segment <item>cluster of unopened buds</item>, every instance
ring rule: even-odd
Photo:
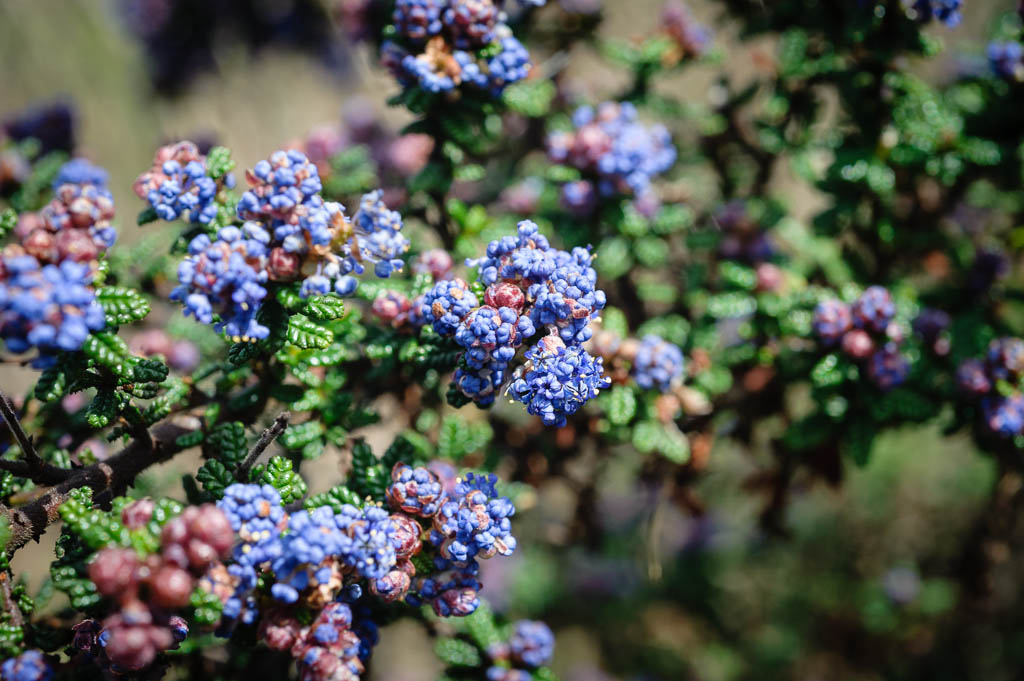
[[[396,464],[386,491],[387,508],[369,503],[361,507],[344,504],[287,512],[277,491],[269,485],[235,484],[228,487],[218,505],[233,532],[228,563],[212,562],[198,584],[221,601],[223,610],[218,632],[228,636],[238,624],[257,626],[262,639],[273,649],[290,651],[297,661],[303,680],[357,679],[376,640],[376,626],[359,604],[366,593],[385,602],[404,601],[415,606],[428,603],[439,616],[466,616],[479,606],[479,561],[498,555],[510,555],[516,546],[509,521],[515,510],[511,501],[496,492],[496,477],[470,474],[449,480],[448,466],[437,462],[429,468]],[[300,611],[314,610],[313,618],[302,621]]]
[[[961,392],[971,400],[980,402],[984,424],[991,432],[1005,438],[1024,434],[1024,395],[1019,387],[1024,374],[1024,339],[1005,337],[991,341],[984,358],[972,358],[962,362],[957,371],[957,384]]]
[[[214,565],[227,556],[234,542],[234,535],[226,515],[212,505],[189,507],[164,524],[160,533],[160,552],[142,558],[134,549],[110,547],[100,550],[89,565],[88,573],[98,593],[116,605],[116,610],[101,621],[87,619],[74,626],[73,648],[101,666],[120,673],[135,671],[148,667],[161,652],[177,647],[189,632],[188,623],[174,612],[187,606],[200,578]],[[150,499],[141,499],[126,506],[122,512],[122,523],[127,530],[141,529],[152,521],[155,505]]]
[[[208,224],[216,218],[218,211],[216,196],[222,187],[234,187],[234,177],[229,173],[216,180],[210,176],[206,157],[201,154],[197,145],[188,140],[158,148],[151,169],[139,176],[133,185],[134,192],[142,199],[148,202],[161,220],[171,221],[182,219],[193,223]]]
[[[609,383],[603,376],[602,363],[582,347],[592,334],[591,323],[605,306],[605,293],[596,287],[597,276],[591,265],[592,255],[588,249],[577,248],[570,252],[552,248],[533,222],[526,220],[518,224],[518,234],[490,242],[484,257],[466,263],[478,268],[477,283],[471,287],[464,279],[450,278],[450,260],[434,256],[434,265],[422,261],[416,266],[441,276],[427,293],[409,302],[391,294],[380,297],[374,307],[380,317],[398,319],[397,315],[413,326],[431,325],[436,333],[453,338],[464,351],[453,380],[461,393],[481,406],[491,405],[504,386],[512,398],[525,404],[529,413],[539,415],[545,424],[558,426]],[[510,367],[520,347],[541,331],[548,331],[525,352],[526,362],[510,372]]]
[[[532,671],[549,663],[553,654],[555,640],[551,629],[543,622],[531,620],[520,620],[513,625],[512,633],[507,641],[503,641],[491,647],[487,652],[492,661],[492,665],[487,671],[487,681],[530,681],[534,678]]]
[[[896,311],[895,304],[889,291],[879,286],[870,286],[851,306],[835,298],[820,302],[814,312],[813,328],[823,344],[829,347],[839,345],[843,353],[854,360],[863,363],[870,379],[882,390],[888,390],[903,383],[909,374],[910,366],[908,359],[899,349],[904,339],[904,329],[894,318]]]
[[[79,350],[90,332],[105,328],[105,318],[92,286],[100,257],[116,240],[116,230],[109,224],[114,214],[113,198],[106,186],[107,172],[82,159],[67,162],[60,170],[54,182],[55,198],[38,213],[22,213],[14,232],[17,241],[0,250],[0,335],[9,351],[19,353],[35,348],[40,352],[33,365],[40,368],[50,365],[57,352]]]
[[[222,227],[214,239],[204,233],[192,238],[186,258],[178,266],[179,285],[170,296],[184,305],[186,314],[223,332],[234,341],[253,342],[268,337],[269,329],[259,321],[258,313],[271,285],[299,283],[299,295],[304,298],[316,295],[351,295],[358,285],[357,276],[370,264],[378,277],[387,277],[404,266],[401,257],[408,248],[408,241],[401,235],[402,217],[384,204],[378,191],[364,195],[354,216],[350,220],[341,204],[322,200],[318,168],[299,151],[278,151],[246,173],[248,188],[237,203],[237,217],[243,224]]]
[[[393,15],[392,38],[381,46],[381,61],[404,87],[417,85],[429,93],[453,93],[464,85],[497,96],[509,85],[525,78],[531,67],[529,54],[523,45],[514,37],[501,8],[501,0],[397,0]],[[539,5],[544,1],[529,0],[520,4]]]
[[[667,128],[661,125],[646,126],[639,122],[636,107],[630,103],[609,102],[601,103],[596,109],[586,106],[578,108],[572,116],[573,130],[552,133],[547,140],[548,157],[555,163],[570,165],[582,172],[583,178],[563,185],[561,196],[563,205],[576,215],[587,216],[594,212],[600,197],[630,196],[635,198],[637,207],[650,206],[656,209],[658,202],[651,185],[654,178],[670,169],[676,159],[676,149]],[[653,211],[644,207],[645,214]]]

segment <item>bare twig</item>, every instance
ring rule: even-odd
[[[43,463],[43,461],[35,449],[31,439],[25,432],[21,425],[17,415],[14,410],[13,403],[0,391],[0,412],[8,429],[22,450],[24,458],[29,465],[35,467]]]
[[[201,420],[190,418],[171,418],[152,428],[151,438],[137,439],[108,460],[70,471],[66,479],[52,486],[30,503],[20,507],[6,510],[12,536],[5,549],[9,556],[33,539],[38,539],[48,526],[59,517],[58,510],[73,490],[89,486],[94,492],[109,491],[113,494],[119,494],[132,484],[137,475],[151,466],[166,461],[185,448],[178,442],[180,437],[201,428]]]
[[[249,452],[246,457],[240,465],[238,471],[240,477],[244,476],[255,463],[259,457],[284,431],[288,425],[290,417],[290,413],[286,411],[279,414],[272,425],[263,431],[258,441]]]
[[[10,472],[20,477],[26,477],[37,483],[48,484],[56,484],[67,479],[73,471],[55,466],[43,460],[36,450],[30,437],[26,434],[14,409],[12,404],[4,394],[0,392],[0,416],[22,451],[23,459],[14,461],[8,460],[0,460],[0,470]]]

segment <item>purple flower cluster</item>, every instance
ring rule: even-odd
[[[567,346],[558,336],[550,335],[545,337],[526,353],[527,362],[510,386],[509,393],[517,400],[524,403],[529,413],[540,416],[545,425],[560,427],[566,424],[567,416],[575,413],[589,400],[597,396],[601,389],[611,384],[603,375],[602,359],[592,357],[580,346]]]
[[[553,656],[555,640],[552,631],[543,621],[521,620],[514,624],[511,636],[508,640],[497,643],[488,650],[488,655],[494,663],[487,671],[487,681],[527,681],[533,678],[531,671],[548,664]]]
[[[1024,80],[1024,45],[1015,41],[993,41],[988,44],[986,54],[992,72],[997,76],[1006,80],[1019,81]]]
[[[588,106],[578,108],[573,115],[574,130],[553,133],[547,139],[548,155],[553,162],[571,165],[583,172],[586,179],[564,186],[562,198],[567,208],[579,214],[591,207],[595,193],[603,197],[630,196],[640,201],[657,203],[651,185],[654,178],[670,169],[676,159],[676,149],[666,128],[661,125],[647,127],[639,122],[636,107],[630,103],[604,102],[595,110]]]
[[[88,265],[71,261],[41,266],[35,258],[29,255],[0,257],[0,335],[9,351],[16,353],[25,352],[34,347],[38,349],[39,355],[33,362],[33,366],[43,368],[52,364],[58,352],[78,350],[91,332],[104,329],[105,317],[91,287],[92,273]]]
[[[91,269],[96,269],[98,257],[115,243],[117,234],[110,222],[114,215],[114,204],[112,196],[106,186],[107,172],[83,159],[74,159],[61,167],[54,182],[54,198],[37,213],[26,212],[20,215],[15,231],[19,243],[6,247],[5,254],[12,255],[26,253],[37,259],[40,264],[59,264],[66,261],[88,263]]]
[[[452,337],[466,352],[453,380],[461,392],[481,406],[491,404],[509,376],[509,368],[520,346],[543,328],[550,334],[525,354],[529,362],[518,370],[509,392],[528,407],[530,413],[542,415],[546,424],[565,424],[565,416],[574,412],[608,383],[602,377],[601,360],[590,357],[580,346],[592,336],[591,322],[606,305],[605,293],[596,287],[597,277],[591,263],[592,255],[588,249],[576,248],[570,252],[552,248],[535,223],[525,220],[518,224],[518,233],[490,242],[484,257],[466,263],[478,267],[478,283],[484,287],[483,305],[463,279],[438,280],[430,291],[412,303],[417,314],[410,314],[410,320],[431,324],[437,333]]]
[[[685,364],[683,354],[679,347],[655,335],[646,335],[639,344],[633,361],[632,372],[635,381],[643,389],[657,389],[662,392],[669,392],[675,386],[682,382]]]
[[[46,660],[42,652],[35,650],[27,650],[19,655],[5,660],[0,666],[0,677],[5,681],[49,681],[53,676],[54,672]]]
[[[961,9],[963,0],[914,0],[912,6],[918,20],[925,23],[935,19],[952,28],[960,24],[962,18]]]
[[[500,3],[493,0],[398,0],[392,17],[397,40],[386,42],[381,49],[381,61],[404,87],[416,85],[431,93],[451,93],[464,85],[499,96],[506,86],[524,79],[531,68],[529,53],[513,35],[500,10]]]
[[[218,182],[208,175],[206,159],[193,142],[183,141],[162,147],[156,152],[152,168],[139,176],[133,185],[134,192],[142,199],[148,201],[161,220],[172,221],[182,218],[192,223],[209,224],[217,215],[218,209],[215,198],[219,188]],[[221,182],[229,188],[234,186],[233,175],[227,174]]]
[[[355,275],[365,272],[365,263],[373,263],[376,276],[387,277],[404,266],[400,256],[408,249],[408,242],[401,234],[401,216],[385,206],[378,191],[365,195],[355,216],[350,221],[340,203],[326,202],[320,197],[321,184],[316,166],[299,151],[278,151],[246,173],[249,190],[244,193],[237,206],[238,218],[245,221],[241,227],[230,226],[221,229],[214,240],[204,233],[194,238],[178,270],[179,285],[171,296],[185,305],[185,314],[226,333],[232,340],[253,342],[267,337],[269,330],[256,319],[270,282],[290,283],[300,281],[299,294],[303,297],[332,294],[343,296],[352,294],[358,285]]]
[[[512,536],[510,519],[516,509],[509,499],[499,496],[496,489],[496,476],[467,474],[464,478],[457,479],[452,489],[444,493],[433,514],[418,513],[418,517],[430,520],[429,545],[436,552],[433,558],[433,570],[427,574],[414,576],[405,600],[414,606],[429,602],[439,616],[464,616],[472,613],[479,605],[478,593],[482,586],[478,580],[479,560],[499,555],[508,556],[515,550],[517,540]],[[398,498],[395,488],[404,484],[405,470],[397,466],[392,473],[393,482],[388,491],[389,500]],[[440,481],[433,472],[420,468],[414,473],[430,480],[429,492],[432,503],[434,489],[441,489]]]
[[[903,383],[909,374],[910,366],[909,361],[899,348],[903,340],[903,328],[893,320],[896,312],[895,304],[889,291],[879,286],[871,286],[851,305],[832,299],[822,300],[814,311],[813,330],[827,347],[839,344],[844,354],[857,361],[865,363],[864,367],[870,379],[882,390],[888,390]]]
[[[985,426],[996,435],[1007,437],[1024,434],[1024,398],[1020,386],[1024,373],[1024,339],[1005,337],[992,340],[983,359],[966,359],[958,368],[956,377],[958,388],[971,399],[980,401]]]

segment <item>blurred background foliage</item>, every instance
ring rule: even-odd
[[[866,467],[846,467],[841,485],[830,485],[802,470],[791,483],[778,534],[764,530],[762,489],[774,471],[771,441],[784,426],[768,418],[744,445],[718,437],[700,474],[684,486],[662,475],[629,445],[612,446],[611,458],[580,450],[559,476],[548,477],[544,457],[529,461],[538,496],[519,519],[520,553],[505,566],[485,566],[491,606],[511,616],[545,618],[558,634],[554,669],[568,681],[672,679],[730,680],[1019,679],[1024,668],[1024,614],[1021,588],[1023,531],[1014,512],[1022,478],[999,475],[994,460],[981,455],[966,434],[946,438],[935,425],[907,425],[881,433]],[[0,4],[0,115],[61,97],[77,110],[77,148],[110,169],[112,190],[119,206],[134,206],[130,183],[158,145],[174,139],[208,137],[231,148],[241,169],[320,124],[336,124],[344,113],[365,106],[394,131],[412,119],[406,112],[384,105],[396,88],[369,50],[338,33],[330,8],[310,0],[253,3],[270,12],[293,12],[298,18],[280,35],[224,22],[195,28],[207,50],[198,57],[170,54],[170,64],[148,63],[143,45],[128,29],[132,15],[116,0],[3,0]],[[699,20],[715,26],[719,63],[701,63],[656,81],[655,92],[685,102],[717,97],[716,74],[723,71],[740,84],[785,52],[774,36],[741,40],[735,22],[719,23],[724,3],[693,1],[692,8]],[[947,46],[942,56],[929,61],[907,58],[906,69],[937,85],[984,60],[984,40],[1011,2],[969,0],[962,25],[950,30],[935,25],[927,32]],[[371,678],[392,681],[433,680],[438,671],[422,630],[400,621],[383,637]],[[603,61],[592,44],[578,43],[568,52],[563,78],[578,96],[595,101],[629,89],[629,74]],[[785,199],[787,218],[806,223],[828,204],[818,191],[795,179],[791,166],[822,161],[812,155],[781,162],[762,192]],[[606,0],[600,35],[629,41],[649,34],[658,27],[658,0]],[[179,463],[147,472],[140,488],[174,493]],[[327,489],[338,475],[326,456],[305,469],[313,493]],[[710,184],[699,170],[683,169],[675,184],[681,196],[700,195]],[[399,404],[381,403],[381,443],[402,424]],[[47,544],[19,555],[14,569],[40,570],[49,553]],[[8,393],[27,387],[29,373],[3,365],[0,382]],[[826,97],[823,114],[811,130],[824,135],[835,120],[837,102]],[[684,155],[694,133],[669,120]],[[143,232],[121,219],[123,244],[137,242]],[[984,585],[976,584],[977,551],[985,553]],[[177,69],[190,72],[183,84],[166,77]],[[593,490],[572,483],[596,475]],[[796,393],[785,398],[806,404],[810,395]],[[579,513],[593,514],[581,529]]]

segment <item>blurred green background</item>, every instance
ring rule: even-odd
[[[841,488],[797,480],[786,514],[789,537],[768,537],[758,529],[758,476],[771,469],[770,425],[749,451],[720,440],[695,488],[706,509],[702,518],[683,515],[671,498],[678,491],[652,481],[635,486],[639,458],[626,448],[600,464],[583,455],[579,466],[602,466],[595,508],[608,531],[601,546],[589,546],[570,535],[576,490],[564,480],[550,480],[519,522],[521,554],[510,569],[489,576],[484,594],[511,615],[546,617],[559,636],[554,668],[568,681],[600,681],[611,678],[664,679],[863,679],[902,678],[1010,680],[1024,678],[1024,627],[1020,589],[1022,532],[1003,511],[1023,486],[1020,479],[1004,479],[996,491],[993,463],[975,451],[966,437],[945,438],[932,429],[909,428],[883,435],[868,468],[848,470]],[[138,239],[133,217],[138,204],[129,186],[162,141],[209,134],[232,149],[242,169],[316,125],[338,121],[346,104],[365,98],[396,128],[407,119],[383,103],[396,89],[363,45],[344,46],[345,68],[332,70],[310,56],[272,48],[254,55],[227,38],[215,54],[218,71],[201,74],[179,97],[156,97],[147,79],[142,48],[126,29],[118,2],[99,0],[0,0],[0,115],[6,116],[34,103],[65,97],[76,105],[79,151],[110,170],[123,241]],[[733,27],[717,25],[718,9],[714,2],[693,2],[696,16],[716,26],[716,39],[726,55],[722,66],[699,66],[667,84],[692,98],[703,99],[719,67],[740,81],[773,46],[767,42],[737,44]],[[430,680],[436,671],[418,626],[400,623],[384,635],[371,678],[401,681]],[[941,34],[950,49],[928,75],[939,80],[982,53],[986,28],[997,13],[1013,9],[1013,2],[967,0],[964,25]],[[657,26],[658,0],[607,0],[603,33],[620,37],[644,36]],[[598,64],[591,47],[577,47],[569,69],[583,95],[595,98],[619,90],[625,76]],[[994,567],[982,592],[967,591],[965,575],[975,551],[983,551]],[[809,214],[816,198],[783,184],[772,189],[786,197],[796,216]],[[14,569],[29,569],[41,578],[48,544],[19,555]],[[0,373],[5,392],[24,383],[24,374],[5,366]],[[995,542],[980,539],[992,523],[1008,523]],[[147,473],[150,486],[174,478],[169,470]]]

